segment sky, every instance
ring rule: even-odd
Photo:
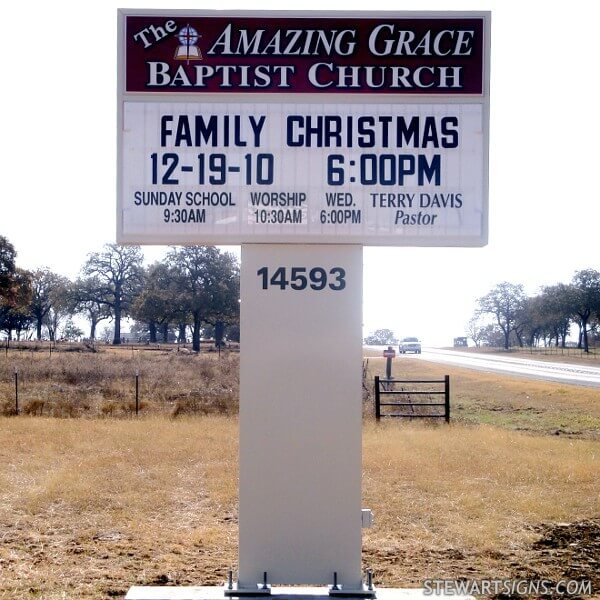
[[[600,137],[597,76],[597,10],[592,3],[575,1],[558,11],[554,4],[510,1],[401,3],[380,0],[364,3],[307,0],[285,6],[291,10],[492,10],[490,139],[489,244],[483,248],[445,248],[369,247],[364,249],[363,327],[365,334],[380,328],[392,329],[399,337],[419,336],[426,345],[451,345],[453,337],[464,335],[478,298],[502,281],[523,284],[529,294],[538,293],[540,286],[569,281],[577,269],[600,269],[599,242],[600,197],[594,183],[598,167],[597,141]],[[16,248],[18,265],[25,268],[45,267],[74,278],[90,252],[100,250],[104,243],[115,241],[116,187],[116,4],[109,0],[97,5],[76,5],[58,0],[50,3],[9,3],[3,8],[2,53],[2,91],[0,231]],[[182,2],[176,8],[277,10],[281,2],[212,0],[202,4]],[[143,247],[148,262],[164,256],[165,247]],[[167,2],[127,2],[127,8],[164,8]],[[239,247],[225,247],[229,251],[239,253]]]

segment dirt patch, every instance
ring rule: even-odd
[[[422,587],[426,580],[470,581],[481,584],[483,580],[522,582],[544,582],[545,590],[554,590],[559,582],[589,582],[594,598],[600,597],[600,517],[569,523],[544,523],[531,528],[536,535],[535,541],[522,548],[508,548],[504,551],[498,550],[466,551],[450,547],[436,549],[413,547],[409,544],[367,545],[363,553],[364,563],[373,569],[376,582],[381,586]],[[500,600],[523,598],[553,598],[552,594],[501,594],[486,596]],[[584,597],[576,593],[561,593],[561,597],[577,598]]]
[[[600,594],[600,517],[572,523],[564,523],[544,524],[539,527],[540,538],[533,543],[528,553],[528,569],[555,581],[564,580],[590,580],[592,584],[592,589]]]

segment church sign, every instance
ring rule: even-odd
[[[487,244],[488,62],[489,24],[484,13],[376,13],[370,14],[330,13],[223,13],[122,11],[120,20],[118,238],[121,243],[295,243],[306,244],[333,243],[404,246],[479,246]]]
[[[361,506],[362,338],[363,246],[481,246],[487,244],[490,14],[486,12],[240,12],[120,10],[119,18],[117,242],[136,244],[242,244],[240,307],[241,338],[240,387],[239,553],[237,582],[206,597],[269,595],[271,584],[330,585],[329,595],[373,599],[377,593],[362,578],[361,529],[366,509]],[[131,589],[127,596],[133,600],[182,595]]]

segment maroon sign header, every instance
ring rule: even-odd
[[[342,93],[482,95],[484,91],[484,17],[444,18],[406,18],[290,17],[184,16],[178,13],[173,16],[163,15],[125,16],[125,92],[175,93]]]

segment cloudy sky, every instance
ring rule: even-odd
[[[550,4],[514,2],[431,1],[426,6],[376,0],[367,5],[307,0],[288,9],[364,10],[492,10],[489,244],[484,248],[364,248],[364,333],[385,327],[401,335],[416,335],[431,345],[450,344],[453,336],[463,335],[477,299],[500,281],[523,283],[530,294],[543,285],[570,280],[576,269],[600,268],[598,235],[600,211],[596,179],[600,128],[597,105],[597,11],[592,3],[574,1],[559,12]],[[19,265],[28,268],[44,266],[73,278],[88,254],[115,240],[116,186],[116,5],[110,0],[96,6],[57,2],[10,3],[3,9],[2,54],[2,193],[0,199],[0,232],[16,246]],[[202,9],[279,9],[280,2],[203,2]],[[163,8],[166,2],[131,2],[127,8]],[[149,261],[162,256],[164,248],[145,248]],[[184,1],[176,8],[201,8]]]

